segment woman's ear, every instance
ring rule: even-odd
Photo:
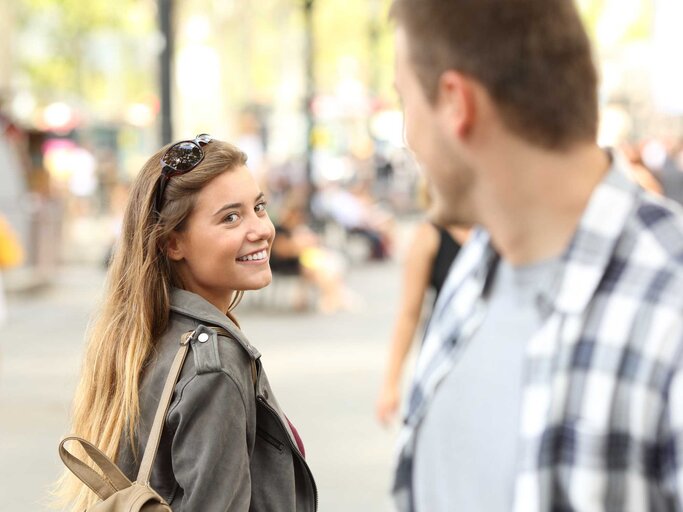
[[[164,249],[169,259],[173,261],[181,261],[184,257],[183,244],[181,238],[181,234],[174,231],[175,232],[171,232],[166,242]]]

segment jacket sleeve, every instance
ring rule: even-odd
[[[175,479],[184,492],[182,503],[172,503],[173,512],[248,512],[251,495],[250,465],[247,441],[247,423],[244,396],[236,382],[227,374],[221,371],[196,375],[185,385],[179,403],[170,413],[177,425],[172,444],[172,462]]]

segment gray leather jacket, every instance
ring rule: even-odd
[[[163,386],[183,333],[195,330],[189,353],[176,386],[152,472],[151,486],[168,501],[174,512],[313,512],[317,510],[317,489],[311,472],[298,448],[290,427],[273,394],[259,360],[260,355],[234,323],[215,307],[196,294],[175,289],[171,297],[171,315],[169,327],[158,343],[156,355],[144,371],[140,394],[140,425],[135,441],[137,458],[127,437],[122,438],[117,463],[131,480],[135,479]],[[222,327],[232,336],[218,335],[206,326]],[[256,362],[256,384],[252,372],[252,360]]]

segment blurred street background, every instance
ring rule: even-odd
[[[128,187],[145,160],[163,144],[205,133],[233,142],[249,155],[248,165],[269,197],[269,214],[284,230],[306,228],[324,276],[335,275],[334,291],[280,268],[270,288],[249,295],[237,311],[248,337],[259,348],[280,401],[301,432],[319,485],[321,511],[391,511],[388,494],[396,429],[383,430],[374,419],[374,407],[400,291],[400,263],[412,228],[420,218],[418,168],[403,143],[402,114],[393,86],[393,41],[386,0],[90,0],[0,0],[0,215],[16,234],[25,254],[20,264],[0,269],[0,496],[3,512],[43,511],[48,486],[61,471],[56,444],[67,431],[69,404],[82,354],[84,330],[101,294],[108,260],[119,230]],[[683,2],[679,0],[576,0],[593,39],[600,73],[600,143],[621,148],[632,162],[634,178],[652,190],[683,203],[683,66],[679,65],[683,38]]]

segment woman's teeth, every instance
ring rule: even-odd
[[[268,251],[264,250],[259,252],[239,258],[238,257],[238,261],[247,261],[262,260],[266,258],[267,256],[267,252]]]

